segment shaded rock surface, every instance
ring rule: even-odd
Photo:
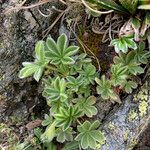
[[[32,61],[34,56],[33,52],[35,43],[42,38],[42,34],[44,30],[48,28],[52,22],[53,19],[57,17],[57,12],[53,14],[46,18],[39,13],[36,8],[26,10],[22,10],[17,13],[4,14],[5,10],[9,8],[13,4],[13,0],[5,3],[1,2],[0,9],[0,67],[0,122],[8,120],[8,116],[14,115],[17,116],[21,116],[25,121],[29,115],[29,114],[36,104],[37,108],[34,109],[38,114],[42,113],[47,103],[43,99],[39,91],[38,83],[31,78],[25,79],[22,80],[18,78],[18,73],[22,66],[22,62],[27,61]],[[49,2],[45,7],[51,7],[51,5],[60,5],[56,1],[49,6]],[[58,31],[54,30],[53,34]]]

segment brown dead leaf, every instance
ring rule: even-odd
[[[30,130],[31,130],[41,125],[42,121],[43,120],[37,119],[36,120],[29,122],[26,126],[27,129]]]

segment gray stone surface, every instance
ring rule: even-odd
[[[150,99],[150,95],[148,90],[146,89],[150,86],[148,84],[145,89],[144,86],[139,90],[139,92],[133,95],[128,96],[124,101],[122,105],[119,107],[114,108],[114,112],[110,115],[108,115],[105,121],[106,121],[102,127],[103,130],[106,136],[106,144],[102,146],[101,150],[132,150],[133,148],[137,143],[141,134],[146,130],[150,122],[149,107]],[[146,109],[145,114],[141,116],[139,108],[139,106],[143,101],[147,102],[148,106]],[[133,110],[134,110],[136,114],[134,118],[133,116],[131,120],[131,118],[130,111]],[[148,82],[150,82],[150,79],[148,79]]]

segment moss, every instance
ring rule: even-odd
[[[98,66],[96,61],[92,54],[93,52],[94,54],[98,59],[101,67],[101,69],[104,73],[105,72],[110,68],[110,62],[112,58],[110,57],[112,56],[107,57],[106,55],[108,55],[105,53],[109,53],[110,49],[108,48],[107,44],[103,44],[102,41],[103,35],[99,34],[96,34],[89,29],[81,27],[79,33],[79,38],[84,44],[82,45],[79,41],[80,48],[81,46],[81,51],[85,52],[84,51],[83,46],[84,45],[92,52],[90,52],[85,48],[87,54],[91,56],[92,57],[94,61],[94,65],[97,67]]]
[[[80,27],[79,36],[79,37],[84,44],[96,55],[98,54],[100,50],[100,46],[102,39],[102,35],[96,34],[88,29],[82,27],[81,29]],[[87,51],[88,54],[91,55],[91,53]],[[79,43],[80,45],[82,44],[80,43]]]

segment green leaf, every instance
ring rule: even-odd
[[[127,81],[126,83],[125,81],[124,88],[127,93],[132,93],[132,89],[138,88],[137,87],[137,83],[133,81]]]
[[[48,64],[48,60],[45,57],[45,50],[44,52],[45,48],[44,41],[40,41],[36,43],[35,49],[36,57],[34,61],[35,62],[23,62],[23,64],[24,68],[21,69],[19,73],[19,77],[22,78],[28,77],[32,75],[33,75],[34,79],[38,82],[40,79],[43,73],[44,69],[44,67]]]
[[[79,132],[80,133],[76,136],[75,140],[79,142],[80,142],[82,148],[85,149],[89,148],[94,149],[96,149],[98,144],[101,146],[103,144],[104,144],[106,139],[101,131],[95,129],[99,128],[98,127],[97,124],[98,126],[98,122],[96,121],[92,123],[88,122],[90,121],[86,121],[82,124],[77,126],[77,128]],[[94,124],[96,125],[93,125]]]
[[[64,130],[65,130],[70,127],[73,122],[79,117],[81,116],[81,111],[76,107],[70,106],[70,107],[66,109],[66,108],[61,107],[59,112],[54,115],[56,123],[56,124],[58,127],[62,127],[63,129]]]
[[[69,129],[63,130],[60,128],[58,128],[56,132],[57,132],[57,136],[56,140],[61,143],[64,143],[66,141],[72,141],[73,139],[73,134],[72,136],[73,132],[71,127],[67,128]]]
[[[135,51],[131,51],[127,54],[120,53],[118,57],[117,55],[114,59],[114,61],[117,65],[117,63],[121,63],[123,67],[124,66],[126,68],[129,75],[135,75],[139,74],[144,73],[144,69],[141,67],[139,63],[138,64],[135,58]]]
[[[111,42],[111,46],[112,44],[115,48],[116,53],[119,53],[120,51],[124,53],[127,53],[128,52],[128,48],[135,49],[133,50],[137,49],[137,45],[136,44],[133,40],[133,38],[129,37],[120,37],[122,38],[112,40]]]
[[[64,34],[62,34],[62,35],[58,37],[57,44],[58,49],[60,49],[61,50],[62,48],[62,53],[67,47],[67,36]]]
[[[44,41],[38,41],[36,44],[35,48],[36,58],[40,61],[45,61],[45,57],[44,46]]]
[[[20,70],[19,74],[19,78],[22,78],[20,79],[28,77],[35,73],[39,68],[39,66],[34,63],[27,63],[25,64],[24,62],[25,67]]]
[[[46,43],[47,47],[45,54],[48,60],[50,60],[51,63],[55,65],[70,65],[75,63],[74,59],[71,57],[74,56],[76,54],[79,48],[80,47],[75,46],[71,46],[67,47],[67,36],[64,34],[63,34],[58,38],[57,43],[51,38],[47,38],[47,39]]]
[[[41,140],[44,142],[51,142],[56,135],[55,130],[55,125],[56,127],[55,122],[52,123],[52,124],[47,127],[45,132],[41,135]]]
[[[128,47],[135,50],[136,48],[137,50],[137,46],[136,43],[132,40],[134,39],[125,37],[124,39],[127,44]]]
[[[88,2],[95,5],[96,7],[101,9],[102,8],[108,10],[112,10],[123,13],[127,13],[126,9],[125,9],[120,5],[119,5],[113,1],[111,0],[85,0]]]
[[[139,0],[139,4],[138,9],[149,10],[150,10],[150,1],[148,0]]]
[[[35,128],[34,130],[34,134],[39,140],[42,134],[42,129],[38,128]]]
[[[94,80],[97,75],[96,71],[96,67],[90,63],[91,64],[84,64],[83,69],[84,70],[79,71],[80,74],[83,78],[85,84],[87,85],[91,83],[94,84]]]
[[[83,83],[83,79],[82,76],[79,76],[76,78],[72,76],[69,76],[66,78],[68,82],[67,85],[68,89],[69,87],[69,91],[71,91],[78,92],[79,88]]]
[[[65,144],[65,145],[63,149],[64,150],[77,150],[79,147],[79,142],[77,141],[72,141],[69,143]]]
[[[119,0],[119,1],[122,5],[122,6],[128,10],[131,14],[134,14],[137,8],[138,2],[138,0],[131,0],[133,1],[129,0]]]
[[[150,57],[150,52],[145,50],[145,43],[143,42],[141,42],[138,47],[134,52],[133,50],[134,56],[135,54],[134,58],[137,63],[140,63],[147,64],[148,60]]]
[[[45,149],[46,147],[46,150],[57,150],[57,149],[56,145],[52,142],[44,142],[43,145]]]
[[[93,106],[96,102],[96,97],[92,96],[88,97],[87,99],[83,97],[78,98],[73,101],[75,102],[77,107],[79,107],[83,114],[84,115],[86,115],[88,117],[92,117],[97,114],[98,111],[96,107],[94,106]]]
[[[53,120],[52,116],[46,114],[44,117],[44,120],[42,122],[42,126],[47,126],[51,124],[52,124]]]
[[[127,75],[127,71],[126,67],[122,67],[122,65],[120,64],[115,64],[117,65],[112,65],[111,70],[111,80],[114,86],[116,86],[120,85],[126,80],[128,76]]]
[[[55,80],[54,78],[50,86],[46,86],[44,89],[43,94],[47,99],[47,100],[52,101],[57,101],[59,100],[63,102],[67,100],[68,97],[66,93],[66,83],[64,79],[62,78],[61,80],[58,76]]]
[[[98,94],[100,94],[103,99],[108,99],[112,98],[113,100],[118,99],[118,97],[113,90],[112,87],[111,83],[109,79],[105,79],[107,78],[103,75],[101,78],[102,79],[95,78],[96,83],[97,81],[98,86],[96,88]]]
[[[137,29],[141,27],[141,23],[140,23],[139,19],[136,18],[132,18],[131,23],[132,21],[132,26],[136,29]]]
[[[40,67],[39,68],[39,69],[35,71],[34,76],[33,76],[36,81],[39,81],[43,73],[44,68]]]

